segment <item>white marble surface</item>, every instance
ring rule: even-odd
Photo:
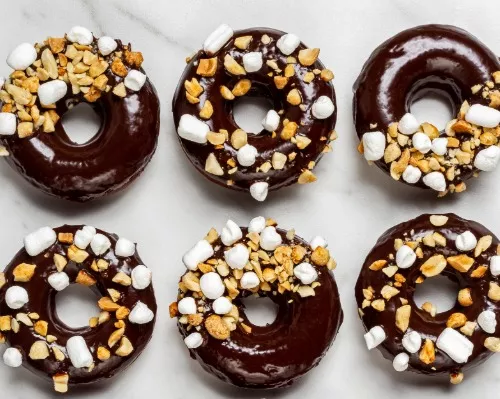
[[[159,91],[162,102],[161,137],[156,156],[142,178],[123,194],[90,205],[75,205],[49,198],[31,188],[5,164],[0,164],[1,251],[0,264],[6,264],[19,248],[25,234],[42,225],[59,225],[65,223],[87,223],[128,237],[138,242],[141,256],[153,270],[160,312],[154,337],[149,347],[131,368],[109,383],[73,392],[72,397],[142,398],[260,398],[264,397],[309,398],[331,397],[348,398],[461,398],[497,396],[500,385],[500,355],[468,374],[463,385],[450,388],[446,382],[408,374],[397,374],[377,351],[370,353],[366,350],[353,296],[353,288],[364,256],[384,229],[420,213],[452,211],[481,222],[500,234],[500,215],[497,211],[497,196],[500,190],[495,184],[500,172],[482,176],[465,195],[438,201],[431,195],[395,184],[377,169],[368,167],[355,150],[357,143],[351,117],[352,85],[363,63],[375,46],[400,30],[419,24],[435,22],[456,24],[473,32],[500,55],[499,3],[491,0],[447,0],[433,1],[391,0],[313,0],[309,1],[281,0],[118,0],[114,1],[80,0],[18,0],[4,5],[0,46],[0,58],[5,58],[11,48],[23,41],[33,42],[49,35],[60,35],[76,24],[87,26],[99,35],[104,33],[130,41],[145,54],[145,69]],[[256,214],[270,215],[307,238],[319,233],[327,237],[339,265],[336,273],[345,312],[345,322],[333,347],[319,367],[294,388],[277,392],[250,392],[229,388],[203,372],[196,362],[191,360],[168,314],[168,304],[175,298],[177,279],[184,269],[180,260],[184,251],[213,225],[220,227],[229,216],[243,224]],[[297,33],[306,43],[322,48],[321,58],[335,73],[339,108],[338,139],[333,152],[322,161],[317,169],[319,181],[313,185],[288,189],[271,196],[265,204],[258,204],[245,196],[220,189],[206,182],[191,168],[179,148],[172,123],[170,102],[187,55],[199,47],[206,35],[222,21],[235,27],[268,26]],[[51,397],[51,388],[23,369],[13,370],[0,365],[0,396],[4,398]],[[8,73],[7,66],[0,66],[0,74]]]

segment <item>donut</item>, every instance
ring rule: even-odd
[[[500,309],[500,287],[499,283],[500,267],[500,249],[498,237],[479,223],[461,218],[454,214],[436,215],[425,214],[391,228],[382,235],[365,260],[356,285],[355,293],[360,317],[367,332],[365,338],[368,349],[378,348],[386,359],[392,360],[396,371],[411,371],[427,375],[449,375],[452,384],[461,383],[464,377],[463,371],[482,363],[495,352],[500,352],[500,329],[497,325]],[[439,312],[431,302],[425,302],[420,309],[413,300],[416,287],[427,279],[440,275],[444,276],[457,284],[459,289],[454,307],[447,312]]]
[[[222,186],[235,190],[249,192],[257,201],[264,201],[269,191],[296,183],[305,184],[318,180],[312,170],[325,152],[331,151],[330,142],[335,139],[336,107],[335,92],[331,81],[335,75],[318,60],[319,48],[306,48],[296,35],[265,28],[256,28],[234,31],[228,25],[222,25],[207,38],[202,49],[189,59],[173,99],[173,116],[181,145],[190,162],[208,179]],[[271,108],[262,122],[263,130],[259,132],[246,132],[238,126],[233,116],[233,107],[236,101],[244,96],[267,99]]]
[[[365,64],[354,86],[354,122],[360,142],[358,149],[369,163],[373,162],[395,180],[417,187],[437,191],[439,196],[466,190],[466,181],[481,171],[491,171],[496,168],[500,155],[498,144],[500,116],[500,63],[496,55],[475,37],[463,30],[452,26],[426,25],[403,31],[385,42],[376,49]],[[428,122],[420,121],[411,113],[411,103],[429,94],[444,95],[450,101],[455,118],[447,123],[443,132]]]
[[[45,226],[25,237],[24,246],[0,275],[0,341],[7,343],[9,347],[3,355],[4,363],[12,367],[23,366],[42,378],[53,382],[55,391],[63,393],[71,386],[94,383],[114,376],[131,364],[142,352],[152,336],[157,306],[151,280],[151,272],[142,262],[133,243],[127,239],[87,226],[65,226],[54,229]],[[90,319],[88,326],[75,329],[68,326],[58,317],[55,305],[56,295],[71,284],[79,284],[90,288],[96,295],[100,314]]]
[[[159,131],[159,101],[156,91],[142,69],[143,53],[132,51],[131,46],[106,36],[98,39],[88,30],[82,27],[75,27],[63,37],[50,37],[44,42],[33,45],[25,43],[15,48],[6,61],[15,71],[1,84],[0,97],[0,153],[14,169],[30,183],[47,194],[69,200],[81,202],[93,200],[124,188],[141,174],[155,152]],[[97,135],[82,145],[73,142],[66,132],[61,122],[66,113],[79,103],[88,103],[101,118],[101,125]]]
[[[219,234],[214,228],[206,236],[184,255],[183,262],[188,270],[180,280],[177,301],[170,305],[170,316],[178,319],[178,327],[192,358],[197,360],[204,370],[225,382],[239,387],[259,389],[270,389],[288,386],[319,364],[334,340],[343,320],[343,315],[336,283],[331,271],[336,265],[323,238],[317,236],[309,243],[295,235],[294,229],[286,231],[278,228],[275,220],[258,217],[250,222],[248,228],[241,228],[230,219]],[[250,296],[269,298],[278,308],[276,320],[265,326],[256,326],[246,317],[243,299]]]

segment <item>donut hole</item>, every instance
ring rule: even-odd
[[[271,100],[262,96],[244,96],[246,97],[241,97],[236,100],[233,106],[233,117],[237,125],[242,129],[248,133],[258,134],[262,132],[263,129],[262,122],[269,110],[274,109],[274,106]]]
[[[422,284],[417,284],[414,296],[414,302],[420,309],[424,303],[429,302],[436,306],[438,313],[443,313],[448,311],[454,307],[457,301],[458,292],[460,288],[456,282],[445,276],[439,275],[425,280]]]
[[[452,99],[446,91],[436,88],[423,88],[416,91],[411,97],[409,106],[409,110],[416,118],[421,123],[428,122],[437,127],[440,131],[444,130],[449,121],[455,118],[458,111],[455,105],[455,99]]]
[[[96,294],[89,289],[89,288],[79,284],[72,284],[62,291],[57,293],[55,301],[56,305],[56,313],[61,322],[73,329],[88,328],[90,318],[94,317],[98,314]]]
[[[270,298],[262,297],[251,296],[240,300],[244,308],[244,312],[249,322],[256,326],[262,327],[267,326],[271,324],[276,320],[278,313],[278,308],[277,304],[273,302]]]
[[[100,129],[102,123],[100,115],[96,112],[94,108],[87,103],[82,102],[72,108],[66,112],[62,119],[62,124],[69,139],[76,144],[85,144],[91,141],[96,136]]]

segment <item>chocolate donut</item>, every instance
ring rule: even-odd
[[[435,25],[426,25],[403,31],[378,47],[366,63],[354,86],[354,119],[357,133],[361,142],[358,148],[369,162],[373,162],[394,179],[417,187],[436,190],[442,196],[449,192],[463,192],[466,188],[465,181],[481,171],[492,171],[496,166],[500,157],[498,145],[500,114],[500,63],[496,55],[477,39],[465,31],[451,26]],[[444,131],[440,131],[430,123],[419,121],[410,113],[412,103],[430,93],[443,95],[450,100],[456,118],[448,123]]]
[[[206,177],[217,184],[236,190],[249,192],[258,201],[264,201],[269,191],[296,183],[303,184],[317,181],[312,170],[323,154],[331,150],[330,142],[335,139],[336,107],[335,92],[332,84],[333,74],[318,60],[319,48],[309,49],[294,35],[268,28],[254,28],[233,32],[229,26],[223,24],[205,40],[204,48],[188,59],[188,64],[182,76],[173,100],[174,120],[183,150],[193,165]],[[246,132],[238,126],[233,117],[233,107],[236,100],[242,96],[260,97],[268,100],[272,108],[266,115],[261,132]]]
[[[241,228],[229,220],[220,235],[213,229],[184,256],[183,261],[188,270],[180,279],[178,300],[170,306],[171,317],[178,317],[178,327],[191,354],[207,372],[230,384],[245,388],[268,389],[288,386],[319,364],[334,340],[343,320],[343,316],[337,288],[332,271],[336,265],[328,250],[324,239],[317,237],[308,244],[291,230],[287,231],[276,228],[273,220],[258,217],[252,220],[248,228]],[[277,319],[271,324],[264,326],[253,325],[246,316],[243,300],[251,295],[270,298],[278,307]]]
[[[152,336],[157,308],[149,269],[144,266],[132,242],[89,226],[66,226],[53,229],[46,226],[25,237],[25,244],[0,276],[0,341],[7,342],[10,347],[4,354],[4,362],[11,367],[23,366],[45,379],[53,381],[56,392],[66,392],[69,385],[89,384],[112,377],[130,365],[141,353]],[[97,295],[100,314],[90,319],[89,326],[76,329],[69,327],[60,320],[55,309],[55,300],[58,292],[75,283],[89,287]]]
[[[394,368],[398,371],[408,370],[429,375],[449,374],[452,383],[457,384],[463,380],[463,370],[481,364],[494,352],[500,352],[500,327],[496,326],[500,310],[500,290],[499,279],[500,271],[499,240],[487,229],[478,223],[463,219],[453,214],[439,215],[426,214],[391,228],[382,235],[367,257],[360,273],[355,292],[361,319],[367,332],[365,338],[369,350],[378,347],[386,359],[393,360]],[[459,286],[456,305],[448,311],[439,313],[433,304],[426,302],[420,309],[414,302],[414,293],[417,285],[437,275],[445,276]]]
[[[15,70],[3,85],[0,94],[1,111],[0,116],[0,153],[5,156],[8,163],[33,185],[48,194],[69,200],[82,202],[93,200],[124,188],[141,174],[155,152],[159,131],[159,101],[156,91],[142,69],[143,57],[141,53],[132,51],[130,46],[109,37],[94,38],[91,32],[84,28],[75,27],[63,38],[50,37],[44,42],[33,46],[25,43],[19,46],[12,52],[7,61]],[[100,129],[95,137],[83,144],[77,144],[70,139],[60,121],[69,110],[81,102],[90,104],[102,120]]]

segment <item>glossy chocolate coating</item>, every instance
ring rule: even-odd
[[[23,366],[45,379],[52,381],[52,376],[61,373],[69,373],[69,384],[74,385],[94,383],[109,378],[122,371],[140,355],[151,338],[156,318],[148,324],[134,324],[126,320],[125,334],[135,349],[127,358],[113,354],[119,345],[110,349],[111,357],[105,361],[98,360],[96,353],[98,346],[108,347],[107,343],[110,336],[117,328],[113,325],[117,320],[112,312],[110,320],[94,328],[88,327],[73,329],[63,323],[57,315],[55,303],[57,292],[48,284],[47,277],[57,271],[53,258],[54,253],[66,256],[69,245],[58,242],[41,254],[33,257],[28,255],[24,248],[20,250],[4,271],[7,283],[0,289],[0,316],[10,315],[15,318],[18,313],[38,313],[41,320],[48,321],[48,334],[56,336],[57,341],[47,346],[58,347],[67,357],[63,362],[56,361],[52,352],[46,360],[32,360],[28,355],[33,342],[43,339],[32,328],[20,323],[20,331],[16,334],[11,331],[3,332],[9,345],[18,348],[23,355]],[[114,252],[118,236],[99,230],[97,232],[106,236],[112,243],[111,248],[102,256],[94,256],[90,246],[87,250],[90,255],[81,265],[70,261],[63,271],[68,274],[71,283],[74,283],[79,271],[83,270],[97,280],[96,284],[90,288],[96,295],[96,303],[102,297],[109,296],[108,289],[118,290],[121,294],[118,304],[132,309],[138,301],[144,302],[156,315],[157,306],[152,285],[143,290],[139,290],[112,282],[113,277],[121,271],[129,275],[134,267],[144,264],[136,252],[132,257],[117,257]],[[65,347],[68,339],[76,335],[83,336],[94,357],[95,367],[90,371],[84,368],[76,368],[72,366]],[[20,309],[14,310],[9,308],[4,299],[6,290],[15,284],[27,289],[30,302]],[[36,264],[35,273],[30,281],[25,283],[14,281],[13,269],[21,263]],[[104,259],[109,262],[109,269],[100,273],[93,271],[90,266],[96,259]],[[54,229],[56,232],[75,233],[84,226],[65,226]]]
[[[453,214],[447,214],[448,222],[442,227],[433,226],[429,220],[430,215],[424,214],[415,219],[400,224],[386,231],[380,238],[365,260],[356,286],[355,293],[358,306],[361,310],[364,298],[362,290],[371,286],[377,295],[390,280],[382,271],[373,271],[368,268],[374,261],[387,258],[390,253],[395,255],[394,240],[406,238],[410,241],[423,237],[432,232],[438,232],[447,239],[446,247],[437,246],[432,248],[422,244],[423,258],[417,259],[414,265],[407,269],[401,269],[397,271],[407,279],[400,289],[400,294],[390,299],[386,304],[385,311],[379,312],[369,306],[363,309],[362,321],[367,331],[376,326],[382,326],[388,338],[378,348],[384,357],[392,361],[398,353],[406,352],[402,344],[403,333],[395,326],[395,310],[401,306],[400,298],[406,299],[412,308],[408,332],[414,330],[435,343],[438,337],[442,333],[451,314],[458,312],[465,314],[468,321],[476,321],[481,311],[490,310],[500,315],[500,306],[488,298],[489,282],[499,280],[492,276],[489,269],[482,278],[472,278],[471,273],[480,265],[489,265],[489,259],[496,253],[499,240],[493,233],[478,223],[463,219]],[[424,261],[436,254],[441,254],[445,257],[458,255],[464,253],[457,250],[455,246],[456,236],[468,230],[478,238],[491,234],[493,239],[490,247],[475,259],[474,263],[468,273],[460,273],[449,265],[440,273],[458,285],[457,291],[466,288],[470,288],[473,302],[472,306],[464,307],[457,301],[454,307],[446,312],[438,313],[433,317],[414,303],[414,294],[417,286],[416,279],[422,275],[419,270]],[[410,355],[409,370],[419,373],[433,375],[445,373],[454,373],[480,364],[493,354],[483,346],[485,339],[492,336],[500,336],[500,324],[494,334],[487,334],[477,325],[472,337],[467,337],[474,345],[474,349],[466,364],[458,364],[442,351],[436,348],[436,358],[434,363],[426,365],[419,360],[419,352]],[[474,250],[465,253],[472,257]]]
[[[177,128],[181,115],[190,114],[197,117],[202,106],[209,99],[214,109],[214,113],[210,120],[204,121],[210,126],[210,130],[217,132],[221,129],[225,129],[231,134],[239,128],[233,116],[234,101],[227,101],[220,95],[220,86],[224,85],[231,89],[241,79],[251,79],[252,87],[246,96],[258,97],[268,99],[271,108],[277,111],[283,110],[280,121],[287,119],[299,125],[298,134],[306,136],[313,141],[304,150],[300,150],[289,140],[281,140],[280,135],[283,126],[281,122],[274,138],[267,130],[249,133],[247,143],[257,148],[258,153],[255,164],[249,167],[238,166],[238,171],[233,174],[226,173],[222,176],[216,176],[205,171],[205,162],[210,153],[214,152],[221,166],[225,166],[230,158],[236,159],[237,150],[227,140],[223,150],[214,150],[214,146],[209,143],[199,144],[180,138],[181,145],[188,158],[198,171],[212,181],[226,187],[246,192],[253,183],[263,181],[268,182],[271,191],[297,182],[299,176],[311,161],[318,162],[326,145],[330,142],[330,135],[335,126],[337,115],[334,86],[317,77],[309,84],[303,81],[305,73],[316,68],[323,71],[324,67],[320,61],[316,61],[311,67],[303,67],[298,62],[294,65],[295,73],[284,89],[280,90],[276,88],[272,77],[267,75],[275,70],[266,64],[266,60],[274,59],[283,71],[287,64],[287,57],[276,46],[276,41],[286,33],[265,27],[235,31],[233,38],[217,54],[218,63],[216,75],[212,77],[201,77],[195,73],[200,59],[211,58],[201,50],[191,59],[182,76],[173,100],[174,123]],[[241,76],[230,75],[224,68],[224,56],[229,53],[241,66],[243,55],[248,52],[262,52],[264,61],[262,68],[258,71]],[[331,98],[335,106],[335,112],[327,119],[319,120],[312,117],[311,106],[320,95]],[[274,152],[280,152],[286,155],[297,151],[297,155],[294,161],[287,161],[283,169],[257,172],[256,168],[266,161],[270,161]],[[199,104],[191,104],[186,100],[184,82],[196,77],[204,88]],[[293,106],[286,101],[287,93],[293,88],[297,88],[302,97],[302,104],[307,105],[307,111],[302,111],[299,106]],[[252,36],[252,40],[247,50],[241,50],[234,46],[234,39],[243,36]],[[268,35],[273,41],[267,45],[261,42],[262,35]],[[306,47],[302,42],[293,55]],[[227,185],[228,180],[234,181],[233,185]]]
[[[200,331],[205,341],[200,348],[190,350],[191,356],[199,362],[204,369],[225,382],[241,387],[259,389],[269,389],[288,386],[319,364],[332,344],[343,321],[343,315],[338,290],[333,274],[325,267],[316,267],[319,276],[317,281],[322,285],[315,288],[315,296],[302,298],[296,293],[275,294],[267,295],[278,307],[277,319],[268,326],[255,326],[245,317],[244,306],[239,298],[232,303],[238,307],[244,323],[252,327],[252,332],[248,334],[238,327],[231,335],[229,339],[223,341],[215,339],[204,330]],[[309,246],[304,240],[297,236],[291,241],[286,238],[286,230],[276,229],[283,239],[283,244]],[[218,259],[224,259],[224,246],[220,245],[213,256]],[[184,325],[179,323],[179,328],[184,337],[189,335]],[[252,295],[251,291],[244,291],[240,294],[244,297]],[[247,235],[247,229],[242,227],[243,235]],[[211,307],[213,301],[207,300]],[[293,298],[292,304],[287,302]]]

